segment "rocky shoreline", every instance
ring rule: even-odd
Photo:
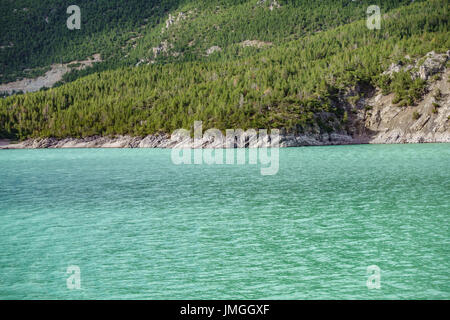
[[[203,138],[194,142],[192,139],[176,137],[173,139],[168,135],[151,135],[144,137],[121,136],[113,137],[103,137],[99,136],[83,138],[73,138],[57,139],[53,138],[31,139],[16,143],[11,142],[6,140],[0,141],[0,149],[47,149],[80,148],[161,148],[165,149],[178,148],[189,148],[194,149],[205,148],[233,148],[241,146],[226,141],[219,143],[208,137]],[[417,135],[404,136],[399,132],[386,135],[384,139],[363,136],[353,137],[349,135],[332,133],[333,134],[283,135],[279,135],[276,140],[270,136],[263,140],[247,141],[243,147],[250,148],[262,148],[278,146],[282,148],[289,147],[316,146],[346,145],[359,144],[396,144],[419,143],[450,143],[450,133],[446,132],[436,136],[415,136]]]
[[[166,149],[177,148],[190,148],[194,149],[203,148],[230,148],[238,147],[238,144],[229,143],[229,141],[217,142],[213,138],[207,137],[194,141],[188,138],[177,136],[172,137],[165,134],[159,135],[150,135],[143,137],[122,136],[112,137],[104,137],[98,136],[83,138],[72,138],[58,139],[52,138],[34,139],[30,139],[17,143],[9,143],[5,140],[0,145],[0,149],[38,149],[71,148],[162,148]],[[276,139],[268,135],[265,139],[261,140],[247,141],[243,147],[253,147],[257,148],[268,147],[275,147],[277,142],[279,147],[319,146],[332,145],[342,145],[366,143],[366,141],[359,139],[355,139],[348,135],[332,133],[332,134],[290,135],[280,135]]]

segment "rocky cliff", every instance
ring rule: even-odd
[[[450,142],[450,70],[447,66],[450,56],[450,50],[445,54],[437,54],[433,52],[428,53],[424,58],[403,66],[392,65],[385,74],[391,74],[402,71],[408,71],[413,79],[418,77],[426,82],[425,93],[416,104],[403,106],[395,102],[395,94],[383,95],[380,89],[376,89],[369,97],[360,101],[361,108],[356,118],[355,125],[359,130],[353,137],[372,143],[417,143]]]

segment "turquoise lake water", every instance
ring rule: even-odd
[[[0,150],[0,299],[375,299],[450,299],[450,144],[424,144],[420,145],[371,145],[280,149],[279,173],[264,177],[256,165],[172,165],[169,149]],[[66,283],[68,266],[79,266],[81,289],[70,290]],[[380,280],[381,288],[369,290],[366,284],[370,264],[381,268]]]

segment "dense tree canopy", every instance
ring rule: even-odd
[[[250,21],[245,27],[240,25],[241,10],[226,12],[222,19],[219,13],[217,22],[226,32],[215,32],[197,29],[212,24],[213,15],[204,15],[205,23],[192,22],[190,32],[183,33],[172,43],[181,43],[215,38],[203,47],[214,44],[224,47],[222,51],[207,57],[195,59],[187,53],[179,60],[173,61],[168,57],[165,61],[134,67],[118,65],[113,69],[91,74],[55,88],[30,94],[12,96],[0,100],[0,136],[24,139],[30,137],[78,137],[121,134],[144,135],[159,132],[170,132],[181,127],[190,128],[195,120],[204,120],[204,128],[284,128],[288,130],[306,130],[314,127],[324,131],[336,129],[345,121],[345,112],[335,98],[356,85],[380,85],[380,74],[393,62],[403,59],[405,55],[419,57],[432,50],[443,52],[450,48],[447,0],[431,0],[424,2],[417,2],[388,11],[384,16],[381,30],[370,30],[365,26],[364,9],[357,20],[351,15],[336,16],[334,20],[323,11],[301,17],[316,21],[317,25],[306,24],[304,29],[298,27],[298,19],[289,29],[286,24],[289,10],[284,11],[282,6],[274,17],[266,16],[272,11],[257,8],[253,14],[264,16]],[[135,52],[146,52],[147,40],[163,41],[165,37],[171,37],[167,32],[161,33],[160,26],[143,37]],[[251,10],[256,1],[223,1],[206,2],[204,11],[215,10],[218,2],[229,5],[227,10],[241,6]],[[402,99],[420,85],[397,79],[394,86],[387,85],[387,90],[397,90]],[[272,46],[259,49],[251,47],[244,48],[238,43],[246,39],[254,39],[273,42]],[[282,1],[283,5],[295,8],[322,8],[317,1]],[[319,1],[340,5],[327,8],[333,14],[333,8],[359,7],[350,1]],[[234,28],[238,30],[248,29],[246,34],[229,35]],[[393,8],[403,1],[385,1]],[[186,12],[193,7],[193,3],[186,3]],[[321,23],[321,12],[326,18]],[[275,32],[264,34],[267,29]],[[265,21],[267,26],[260,25]]]
[[[51,64],[84,59],[99,52],[105,62],[87,70],[67,75],[65,80],[69,81],[93,72],[134,65],[142,59],[149,60],[154,59],[152,49],[167,40],[173,47],[168,54],[162,54],[157,57],[156,62],[180,61],[204,59],[206,50],[212,46],[219,46],[224,49],[232,45],[232,49],[222,54],[235,55],[235,43],[250,39],[273,42],[277,44],[301,38],[306,34],[325,30],[363,18],[366,14],[366,8],[372,4],[380,4],[384,12],[412,2],[408,0],[371,1],[333,0],[312,1],[308,0],[278,0],[282,7],[272,11],[267,8],[273,0],[209,0],[205,1],[181,0],[80,0],[76,1],[64,0],[5,0],[0,2],[0,83],[13,81],[19,78],[39,75],[47,71]],[[81,8],[82,23],[80,30],[69,30],[66,26],[67,8],[74,3]],[[181,23],[175,22],[167,32],[162,32],[170,12],[175,16],[181,12],[185,14]],[[208,59],[219,59],[221,55],[214,55]]]

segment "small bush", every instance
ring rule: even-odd
[[[398,102],[397,106],[400,107],[405,107],[413,103],[409,103],[409,100],[405,99],[401,100],[400,102]]]
[[[359,95],[355,95],[355,96],[348,97],[348,99],[347,99],[349,103],[353,106],[355,106],[357,102],[360,98],[360,96]]]
[[[422,66],[424,63],[426,59],[426,57],[424,57],[420,59],[419,60],[417,63],[417,65]]]
[[[418,120],[419,119],[421,115],[416,111],[414,111],[412,116],[413,120]]]
[[[395,104],[401,102],[401,106],[408,105],[412,105],[416,102],[421,98],[425,91],[425,86],[426,82],[422,79],[418,79],[412,80],[411,75],[407,72],[398,72],[394,77],[391,84],[391,88],[395,95],[393,102]]]
[[[380,75],[376,80],[376,84],[381,88],[383,96],[384,95],[386,95],[392,92],[391,85],[392,80],[391,79],[388,75]]]
[[[392,103],[395,104],[396,104],[400,102],[401,101],[401,97],[397,95],[393,98]]]
[[[439,74],[437,74],[432,77],[432,81],[437,81],[441,80],[441,75]]]
[[[343,118],[343,123],[348,123],[348,119],[349,120],[347,111],[345,111]]]
[[[434,98],[439,101],[439,99],[440,101],[442,97],[442,93],[440,89],[438,89],[440,88],[436,89],[434,94]]]

